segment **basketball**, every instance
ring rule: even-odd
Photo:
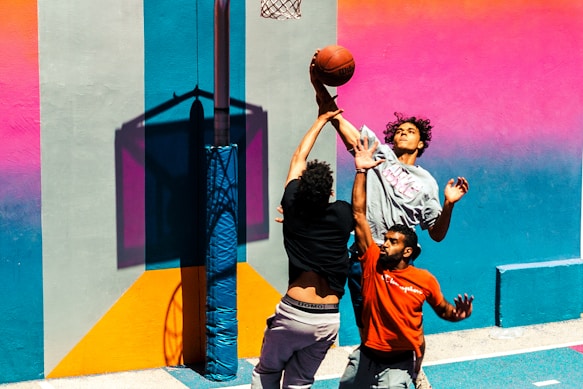
[[[315,74],[321,82],[329,86],[339,86],[348,82],[354,74],[355,66],[355,62],[352,54],[349,50],[342,46],[336,45],[329,45],[320,50],[317,54],[314,62],[315,66]]]

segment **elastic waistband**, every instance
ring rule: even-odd
[[[305,312],[314,313],[339,313],[339,304],[322,304],[302,302],[292,298],[286,294],[286,295],[282,297],[281,301],[286,304],[296,308]]]
[[[415,356],[414,351],[395,351],[389,352],[373,349],[362,344],[361,343],[360,349],[363,354],[370,359],[376,362],[384,364],[391,364],[403,362],[408,360],[415,361]]]

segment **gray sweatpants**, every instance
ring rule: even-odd
[[[361,349],[361,345],[350,354],[347,366],[340,380],[339,389],[364,389],[368,388],[387,389],[407,389],[412,385],[414,372],[415,360],[412,350],[410,354],[410,358],[393,362],[383,362],[369,358]]]
[[[268,318],[259,363],[254,367],[251,388],[255,389],[279,389],[281,378],[283,373],[283,388],[310,388],[314,381],[315,374],[327,352],[336,339],[340,323],[340,313],[309,313],[281,302],[276,307],[276,313]]]

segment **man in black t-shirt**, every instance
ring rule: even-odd
[[[343,294],[349,266],[347,244],[354,225],[351,205],[345,201],[329,202],[332,191],[333,177],[329,164],[316,160],[307,162],[307,158],[320,132],[329,120],[339,114],[341,110],[326,111],[321,107],[320,115],[305,135],[292,157],[281,204],[285,217],[283,221],[284,244],[289,261],[289,280],[286,294],[276,308],[275,314],[268,318],[259,362],[253,371],[251,388],[279,388],[283,374],[283,387],[309,387],[314,381],[315,374],[330,347],[336,339],[340,324],[339,301]]]

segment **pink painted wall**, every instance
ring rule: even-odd
[[[0,116],[2,120],[0,124],[0,135],[4,141],[0,142],[0,172],[4,174],[31,174],[36,176],[40,165],[39,152],[40,145],[39,130],[39,89],[37,35],[36,2],[10,1],[10,12],[0,12],[0,49],[3,54],[3,59],[0,63]],[[0,189],[4,191],[9,189],[5,187]]]
[[[441,194],[449,177],[466,176],[470,183],[470,192],[456,205],[448,237],[441,243],[432,242],[424,231],[419,231],[424,252],[417,264],[436,274],[449,298],[463,291],[476,294],[476,308],[471,319],[453,327],[428,314],[426,331],[433,332],[493,325],[495,310],[495,269],[498,265],[580,257],[581,239],[581,157],[583,149],[583,18],[583,3],[577,0],[546,1],[542,0],[477,1],[446,0],[411,1],[405,0],[339,0],[338,43],[350,49],[355,56],[356,68],[353,80],[338,89],[338,102],[346,117],[358,127],[366,123],[384,140],[383,130],[395,111],[429,118],[434,126],[432,142],[417,163],[430,171],[438,182]],[[350,198],[353,160],[339,143],[338,184],[337,191],[339,198]]]
[[[498,153],[502,147],[526,157],[534,146],[547,149],[564,148],[572,152],[579,148],[583,138],[581,108],[583,100],[582,75],[583,53],[581,49],[583,4],[577,1],[548,2],[543,0],[485,1],[374,1],[341,0],[339,4],[339,41],[352,49],[357,62],[356,72],[352,82],[341,88],[340,101],[354,123],[365,123],[380,132],[395,109],[411,113],[422,113],[435,121],[436,137],[447,136],[450,141],[462,146],[455,151],[471,158],[478,148],[480,154]]]
[[[2,301],[0,305],[0,330],[2,337],[0,344],[0,383],[9,381],[38,378],[43,369],[43,298],[41,222],[40,127],[37,15],[37,1],[25,1],[9,0],[3,1],[0,16],[0,51],[2,55],[0,62],[0,294]],[[13,361],[24,361],[17,364]]]

